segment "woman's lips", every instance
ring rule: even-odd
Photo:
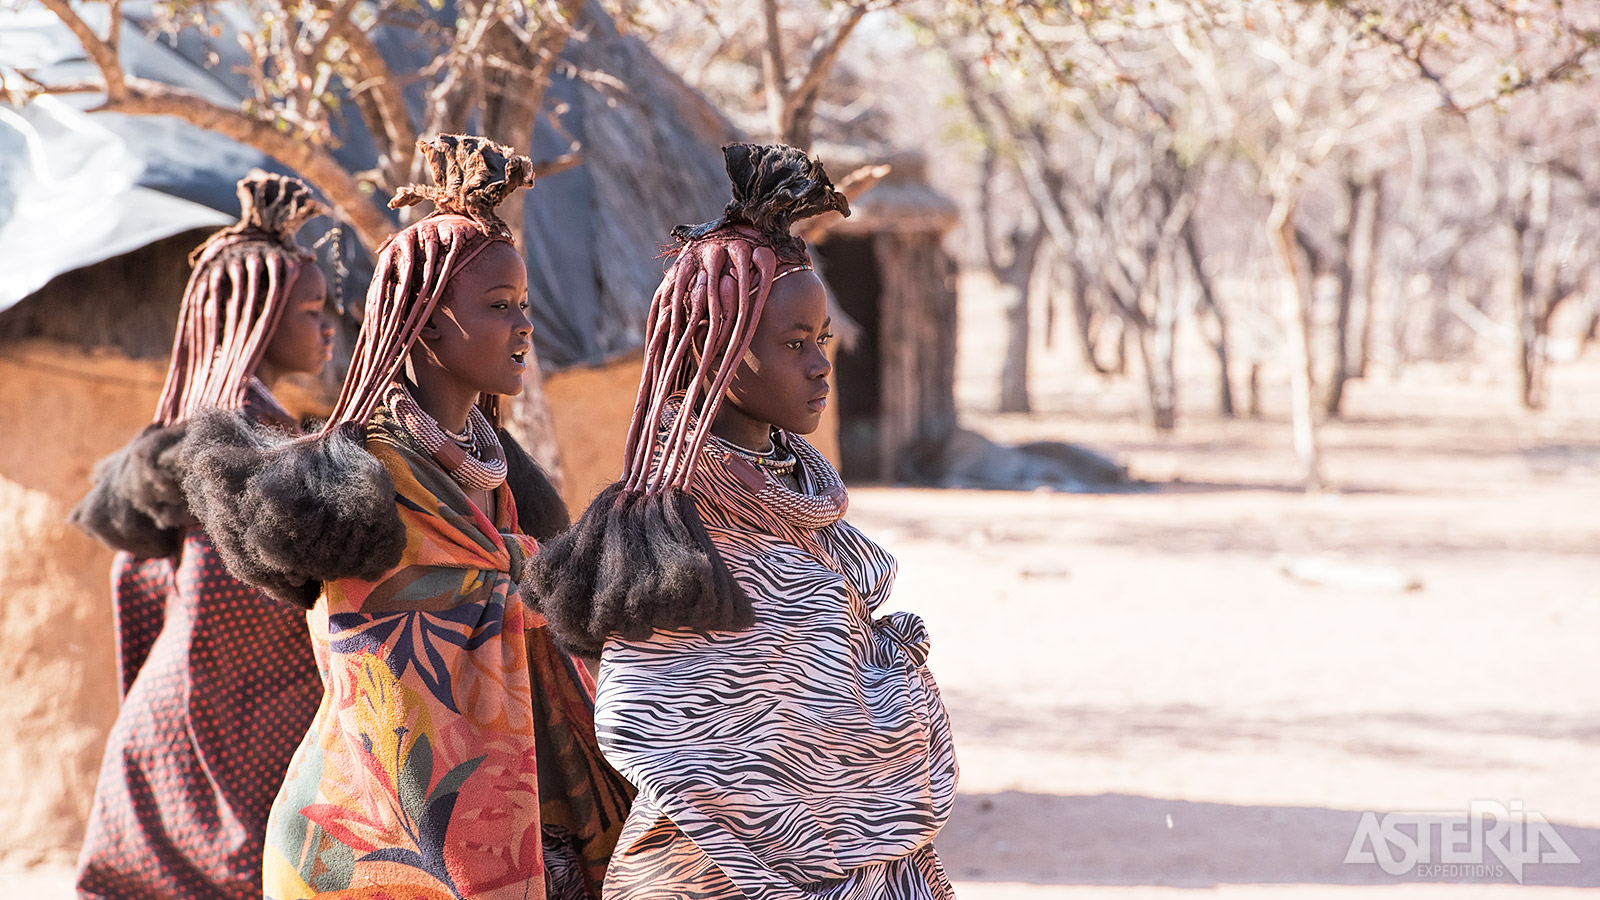
[[[820,412],[825,411],[827,404],[827,397],[825,396],[808,401],[808,407],[815,411]]]

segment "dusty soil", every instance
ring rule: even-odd
[[[1323,428],[1330,492],[1314,498],[1299,492],[1281,399],[1268,393],[1267,420],[1224,421],[1205,411],[1185,415],[1175,436],[1158,438],[1139,420],[1136,383],[1102,384],[1057,361],[1041,368],[1037,417],[968,416],[968,424],[1002,440],[1054,438],[1098,446],[1155,487],[1108,495],[856,489],[850,518],[898,554],[902,570],[894,604],[922,612],[935,635],[932,661],[955,720],[964,772],[957,812],[937,843],[964,900],[1036,900],[1048,897],[1177,898],[1203,891],[1229,897],[1458,898],[1576,896],[1600,880],[1600,583],[1600,359],[1557,369],[1550,411],[1525,415],[1496,374],[1441,367],[1414,367],[1398,382],[1379,376],[1353,385],[1346,420]],[[1462,816],[1473,800],[1521,804],[1549,821],[1581,862],[1526,866],[1522,888],[1505,872],[1477,878],[1413,871],[1390,877],[1374,865],[1343,863],[1365,811]],[[65,900],[71,875],[61,864],[0,875],[17,896]],[[968,360],[962,394],[970,410],[984,408],[991,373]],[[1203,399],[1208,388],[1196,381],[1185,395]]]
[[[902,563],[896,603],[924,612],[936,640],[932,662],[954,717],[963,767],[961,802],[938,844],[963,898],[1180,897],[1201,890],[1231,897],[1464,897],[1573,895],[1600,885],[1600,660],[1592,647],[1600,622],[1600,357],[1556,368],[1549,410],[1528,414],[1515,405],[1509,367],[1413,366],[1399,380],[1380,372],[1351,386],[1345,419],[1322,428],[1329,493],[1302,494],[1281,392],[1267,391],[1265,420],[1223,420],[1208,409],[1213,391],[1203,359],[1188,368],[1186,414],[1176,434],[1160,438],[1143,422],[1137,378],[1109,382],[1083,375],[1063,347],[1036,361],[1035,400],[1049,412],[1029,417],[968,413],[966,424],[1000,440],[1064,439],[1100,448],[1155,485],[1147,491],[1093,496],[874,490],[853,493],[852,519],[892,548]],[[1459,820],[1473,800],[1522,804],[1546,817],[1580,862],[1526,866],[1520,887],[1505,869],[1482,878],[1420,868],[1392,877],[1375,865],[1344,863],[1364,812],[1424,811]],[[969,411],[992,407],[998,351],[993,332],[969,327],[960,390]]]

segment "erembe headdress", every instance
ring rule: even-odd
[[[195,523],[182,487],[188,452],[188,420],[208,407],[239,411],[254,388],[265,409],[288,418],[255,379],[255,371],[282,317],[295,278],[305,266],[314,264],[310,252],[296,243],[295,234],[306,221],[323,210],[300,180],[257,170],[237,183],[241,220],[216,232],[189,255],[193,270],[184,291],[165,382],[151,424],[124,447],[96,464],[92,489],[71,513],[72,522],[109,546],[143,558],[166,557],[178,552],[183,529]]]
[[[184,419],[201,407],[242,408],[256,369],[281,318],[292,285],[302,266],[313,263],[310,251],[296,243],[295,235],[306,221],[324,211],[306,184],[295,178],[255,170],[237,183],[242,213],[239,221],[216,232],[188,257],[193,269],[182,300],[171,359],[155,417],[157,424],[169,425]]]
[[[431,169],[435,187],[407,186],[399,190],[388,205],[396,209],[428,200],[436,209],[389,238],[379,250],[374,277],[367,293],[363,326],[355,344],[351,366],[327,429],[348,422],[366,423],[399,375],[409,352],[440,301],[450,280],[494,241],[513,242],[512,232],[495,210],[515,189],[533,185],[532,162],[504,146],[477,136],[443,135],[416,144]],[[492,420],[497,417],[497,399],[489,396],[483,403]]]
[[[610,632],[638,640],[658,628],[743,628],[753,621],[748,601],[718,560],[686,488],[693,476],[727,388],[747,352],[774,282],[812,264],[804,243],[789,230],[795,222],[832,210],[849,215],[848,200],[834,188],[821,164],[792,146],[737,143],[722,148],[733,195],[722,216],[712,222],[674,228],[677,256],[653,296],[647,322],[644,365],[625,449],[622,479],[598,496],[572,531],[547,545],[538,558],[526,590],[550,619],[558,636],[576,650],[594,656]]]

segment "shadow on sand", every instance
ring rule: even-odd
[[[1440,865],[1443,822],[1464,829],[1465,811],[1424,813],[1432,849],[1431,862],[1392,876],[1374,862],[1343,862],[1361,825],[1363,811],[1291,806],[1246,806],[1165,799],[1123,794],[1069,796],[1016,792],[959,795],[953,817],[936,842],[946,867],[957,881],[1017,882],[1047,885],[1163,886],[1202,889],[1227,884],[1294,884],[1371,885],[1414,883],[1516,883],[1511,871],[1484,841],[1481,864],[1460,864],[1453,870]],[[1600,888],[1600,829],[1552,823],[1551,827],[1579,861],[1528,863],[1520,870],[1526,885]],[[1403,852],[1385,845],[1375,850],[1404,860]],[[1542,842],[1547,859],[1554,848]],[[1467,843],[1456,849],[1471,856]],[[1414,839],[1416,828],[1402,826]],[[1374,849],[1368,840],[1360,849]]]

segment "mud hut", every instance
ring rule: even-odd
[[[76,853],[104,739],[117,707],[107,572],[111,554],[66,524],[66,513],[87,489],[91,467],[147,423],[159,391],[191,248],[237,213],[231,184],[252,167],[279,168],[259,153],[175,121],[83,112],[94,98],[53,98],[18,108],[0,103],[0,272],[0,472],[0,629],[10,650],[0,668],[0,715],[21,738],[0,750],[0,807],[13,812],[0,858],[70,860]],[[643,318],[661,270],[661,242],[673,225],[715,217],[728,195],[718,147],[736,135],[727,120],[632,37],[624,34],[593,4],[567,52],[571,73],[605,73],[606,79],[557,76],[548,96],[567,106],[562,125],[583,146],[581,165],[541,180],[524,205],[526,253],[539,354],[570,504],[580,504],[616,473],[637,381]],[[43,9],[0,10],[0,70],[22,68],[47,81],[80,81],[91,70],[70,35]],[[125,60],[138,74],[226,98],[230,79],[203,66],[205,46],[170,46],[129,27],[123,34]],[[532,136],[534,158],[559,156],[571,139],[549,130]],[[311,412],[320,400],[313,384],[292,401]],[[350,168],[365,167],[361,140],[349,140]],[[346,299],[358,298],[366,274],[358,266]]]
[[[846,479],[888,482],[923,480],[916,462],[941,446],[957,428],[954,388],[957,301],[955,260],[943,247],[943,237],[959,218],[956,205],[926,182],[926,160],[918,153],[903,153],[884,159],[867,159],[841,149],[832,153],[843,163],[886,162],[891,168],[887,176],[852,203],[853,215],[833,224],[817,246],[828,280],[842,309],[859,329],[836,363],[839,456]]]

